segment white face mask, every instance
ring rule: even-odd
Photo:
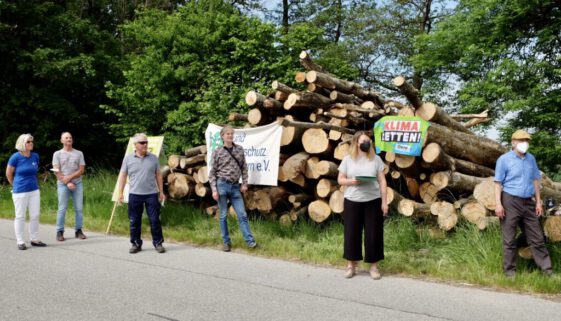
[[[529,143],[527,142],[521,142],[516,145],[516,150],[524,154],[528,151],[529,147]]]

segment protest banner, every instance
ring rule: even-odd
[[[282,126],[275,122],[268,125],[253,128],[243,129],[235,129],[234,134],[234,143],[243,147],[248,170],[248,184],[259,185],[277,186],[279,164],[280,144],[282,133]],[[220,135],[220,130],[223,128],[214,124],[209,124],[205,132],[206,145],[208,150],[207,157],[207,163],[209,174],[212,167],[212,155],[214,150],[223,145]]]
[[[426,139],[427,133],[430,123],[418,117],[408,116],[386,116],[377,121],[374,126],[374,134],[376,150],[378,154],[382,151],[411,156],[421,156],[423,146]]]

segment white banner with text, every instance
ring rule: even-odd
[[[248,183],[252,185],[260,185],[277,186],[279,165],[280,144],[282,133],[282,126],[275,122],[268,125],[259,127],[234,130],[234,143],[243,147],[245,158],[248,168]],[[205,136],[207,149],[207,163],[209,174],[212,167],[212,155],[215,149],[222,146],[223,144],[220,134],[221,127],[214,124],[209,124],[205,132]]]

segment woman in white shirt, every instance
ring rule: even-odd
[[[383,172],[384,164],[380,157],[375,154],[371,139],[366,132],[356,132],[352,139],[350,149],[350,154],[343,159],[339,167],[338,183],[346,187],[344,194],[344,251],[343,256],[348,262],[345,277],[350,278],[355,275],[358,261],[363,260],[362,249],[362,233],[364,229],[364,246],[365,250],[364,261],[371,264],[369,271],[371,277],[376,280],[381,278],[377,263],[384,258],[383,241],[383,221],[388,212],[386,193],[387,183]]]

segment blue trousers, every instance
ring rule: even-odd
[[[158,193],[145,195],[129,194],[128,212],[130,223],[130,242],[139,246],[142,246],[141,232],[142,216],[145,207],[151,227],[152,241],[153,245],[156,246],[164,242],[162,229],[160,219],[160,208],[161,206],[158,199]]]
[[[219,195],[218,203],[220,211],[220,222],[221,234],[224,244],[231,244],[227,223],[228,201],[229,200],[237,214],[239,226],[246,243],[251,246],[255,241],[250,229],[247,216],[245,209],[244,200],[240,191],[240,184],[238,183],[233,184],[221,179],[218,179],[217,184],[217,188]]]

